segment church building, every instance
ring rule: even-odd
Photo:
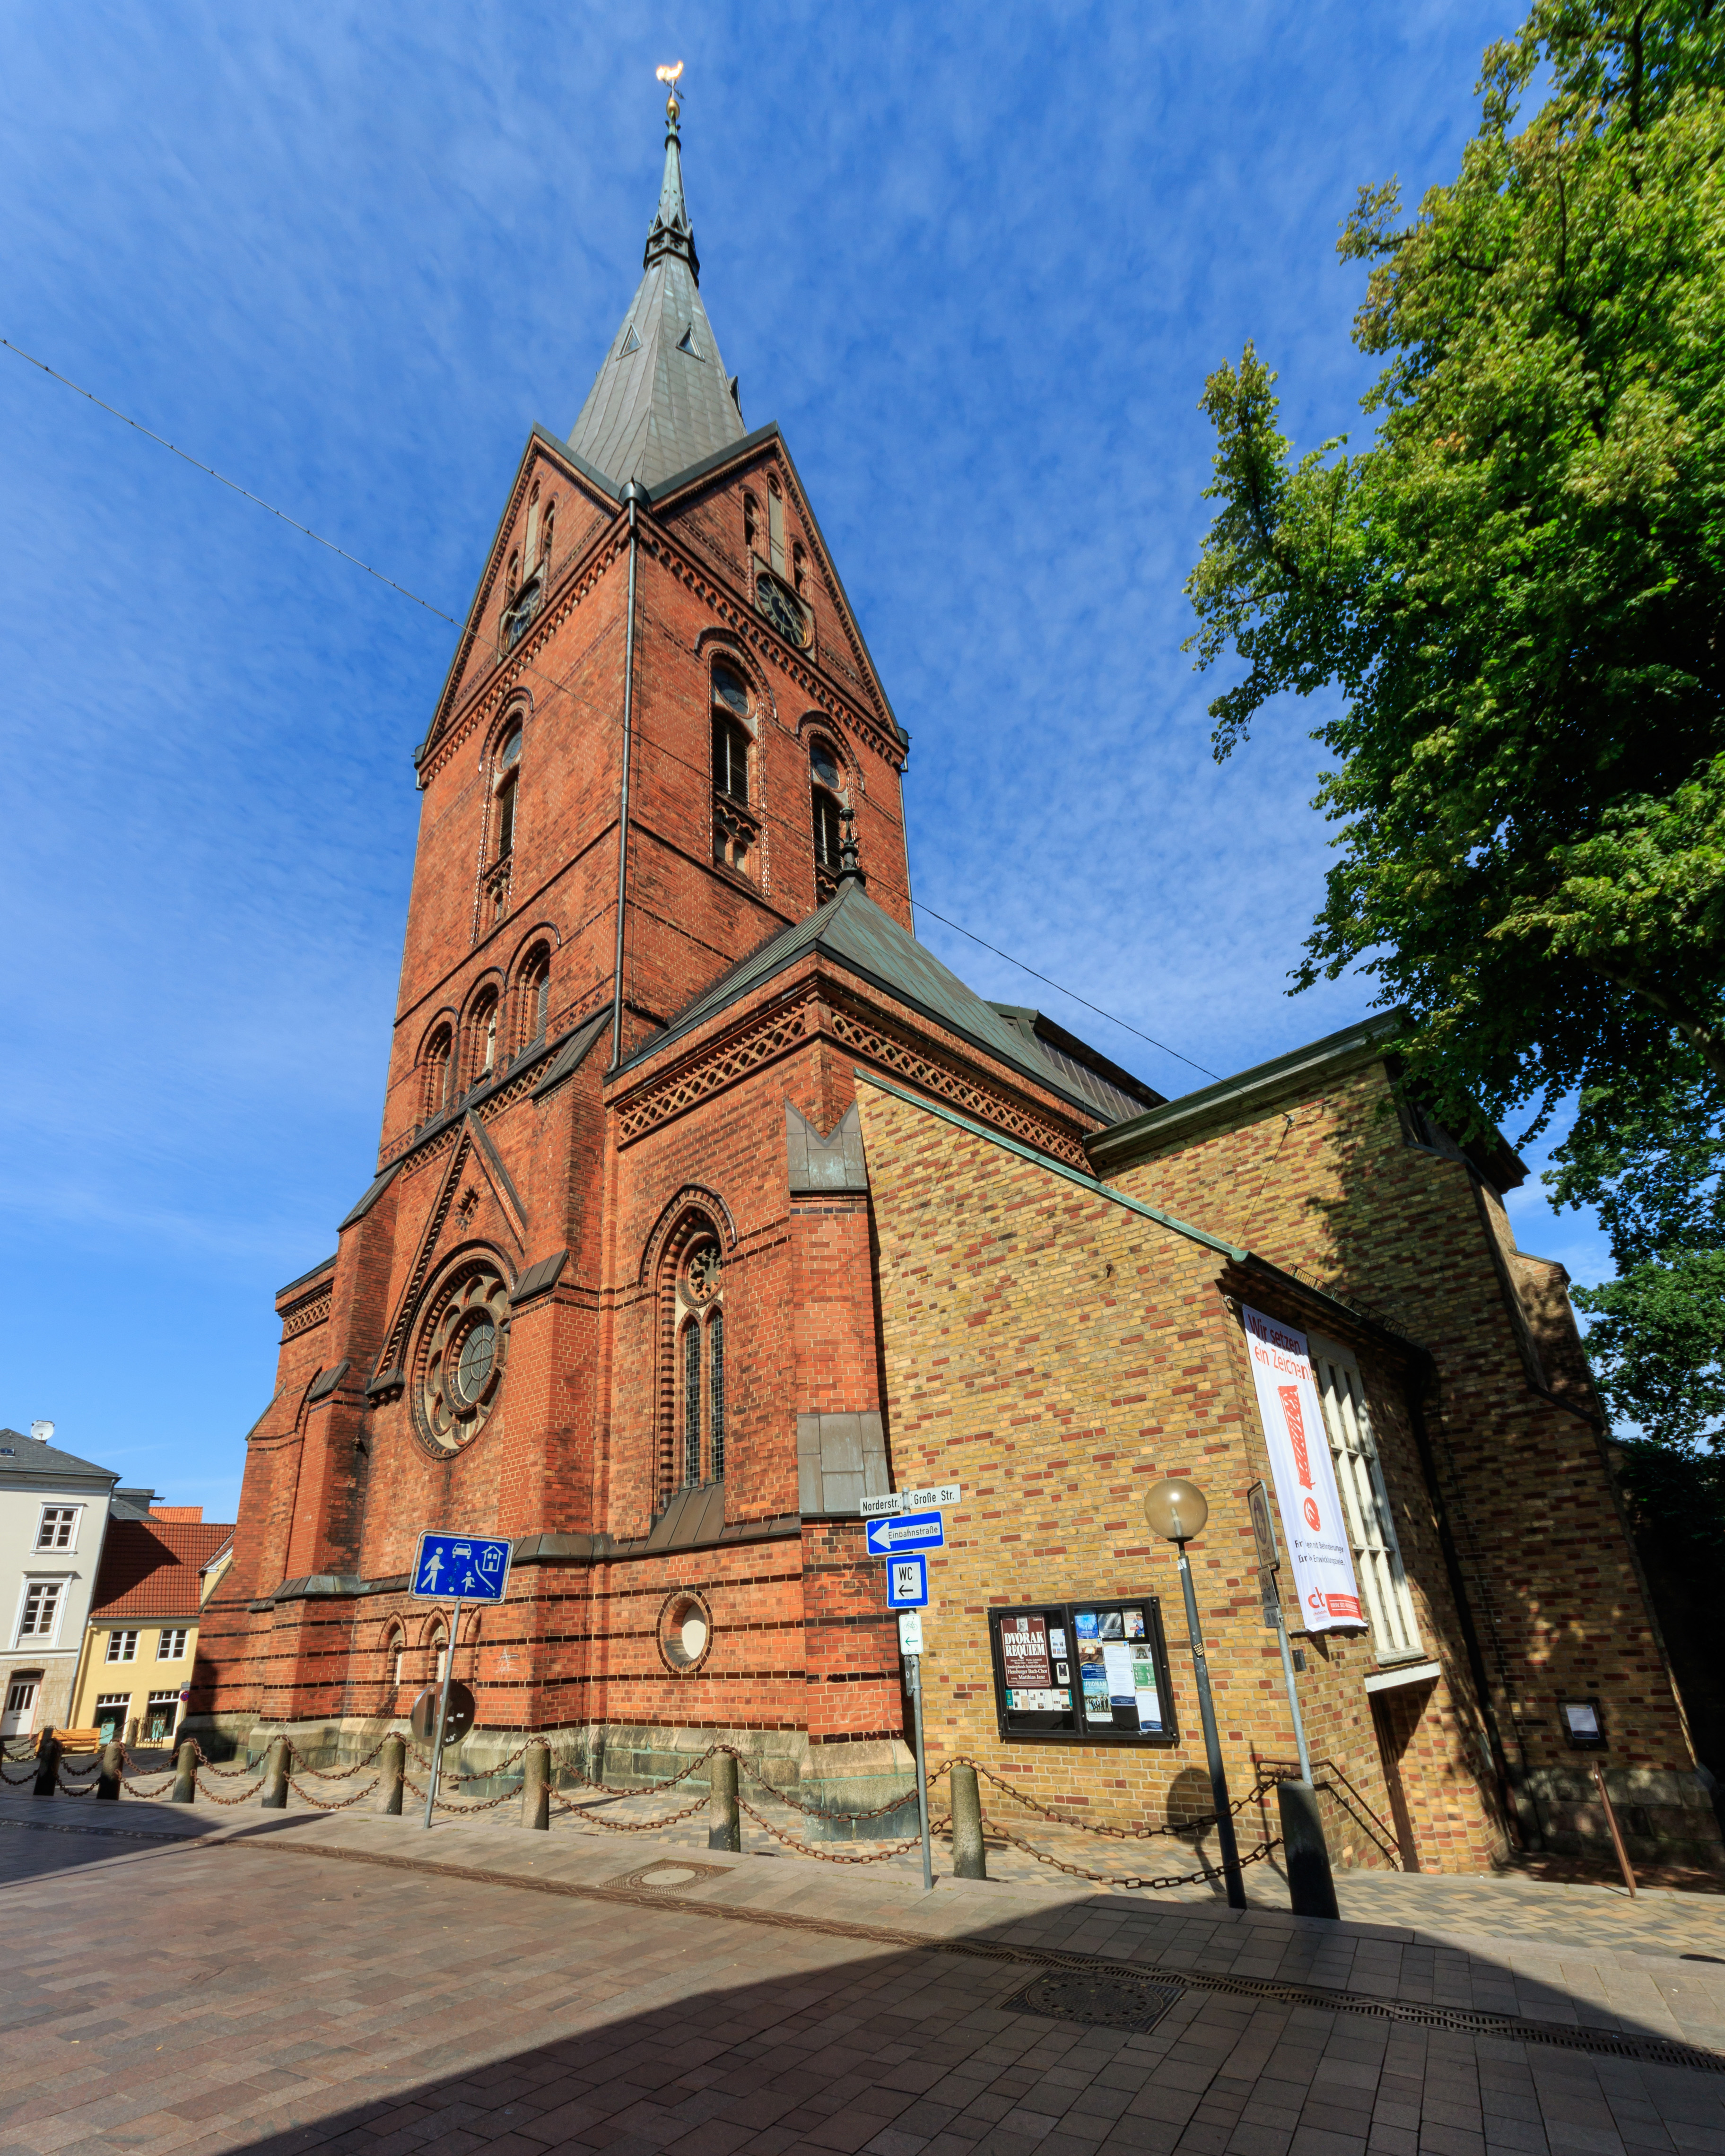
[[[908,1709],[883,1562],[867,1548],[866,1501],[956,1486],[929,1568],[924,1674],[930,1765],[969,1757],[1058,1810],[1119,1825],[1179,1825],[1210,1805],[1174,1553],[1145,1526],[1143,1493],[1170,1473],[1202,1485],[1211,1514],[1191,1550],[1228,1773],[1237,1794],[1294,1758],[1279,1641],[1266,1623],[1249,1496],[1260,1482],[1280,1497],[1283,1598],[1336,1855],[1359,1863],[1478,1871],[1516,1847],[1607,1848],[1591,1769],[1603,1763],[1636,1852],[1716,1859],[1719,1842],[1625,1525],[1561,1269],[1517,1250],[1502,1199],[1525,1173],[1507,1146],[1461,1147],[1403,1095],[1381,1019],[1170,1101],[1035,1010],[984,1001],[915,938],[901,788],[909,747],[779,428],[747,427],[702,299],[674,99],[642,278],[568,437],[532,430],[416,760],[422,809],[376,1173],[337,1227],[336,1252],[282,1288],[276,1389],[249,1435],[233,1562],[203,1609],[187,1732],[254,1753],[278,1730],[326,1760],[367,1753],[449,1657],[478,1701],[468,1772],[544,1733],[563,1759],[609,1780],[660,1777],[719,1737],[811,1805],[865,1809],[909,1786]],[[510,1538],[507,1600],[463,1615],[408,1593],[423,1529]],[[1269,1440],[1292,1432],[1305,1512],[1330,1508],[1331,1556],[1355,1586],[1302,1607],[1299,1518]],[[1264,1394],[1255,1343],[1303,1374]]]

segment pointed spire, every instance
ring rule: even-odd
[[[665,254],[676,254],[686,261],[698,285],[699,263],[684,193],[680,162],[680,108],[675,85],[684,64],[680,61],[672,68],[660,67],[658,76],[669,85],[664,172],[658,208],[644,250],[644,268]]]

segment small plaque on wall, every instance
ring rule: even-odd
[[[1158,1602],[1153,1596],[1119,1599],[1090,1599],[990,1610],[989,1626],[999,1734],[1017,1740],[1170,1745],[1178,1741]]]

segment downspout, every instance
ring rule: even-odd
[[[614,1070],[620,1060],[623,1019],[624,947],[632,738],[632,705],[638,540],[637,504],[649,498],[638,481],[632,480],[624,488],[621,497],[629,516],[629,557],[623,724],[624,727],[619,815],[619,846],[614,961],[611,1067]]]

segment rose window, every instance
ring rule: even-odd
[[[468,1443],[484,1424],[496,1404],[501,1383],[506,1342],[507,1285],[495,1264],[484,1260],[463,1265],[435,1294],[420,1331],[416,1361],[415,1419],[421,1435],[440,1451],[452,1451]]]
[[[686,1286],[691,1300],[698,1304],[710,1303],[717,1293],[721,1282],[722,1260],[716,1242],[701,1245],[691,1255],[687,1266]]]

